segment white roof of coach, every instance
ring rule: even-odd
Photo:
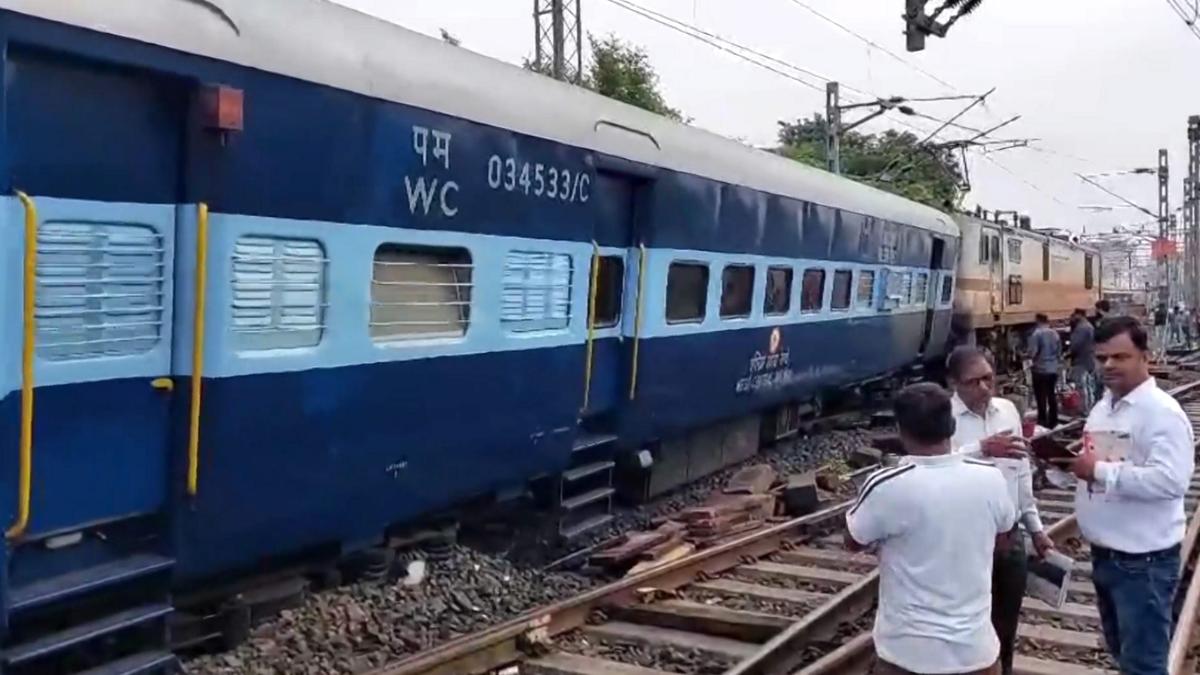
[[[1082,243],[1049,235],[1047,233],[1024,229],[1010,224],[1006,225],[992,221],[981,219],[970,213],[955,213],[952,218],[963,232],[968,228],[988,226],[994,229],[1001,229],[1010,234],[1014,234],[1026,239],[1052,242],[1067,247],[1098,255],[1100,250]]]
[[[443,42],[324,0],[0,0],[0,8],[142,41],[426,109],[650,164],[958,236],[958,229],[949,217],[934,209],[686,125],[677,124],[659,116]],[[652,136],[654,142],[639,133],[620,132],[620,126]]]

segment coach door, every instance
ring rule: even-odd
[[[30,217],[35,236],[14,239],[22,254],[0,271],[19,290],[6,296],[5,322],[18,328],[16,339],[5,343],[4,358],[26,365],[23,397],[32,416],[28,434],[21,430],[19,406],[2,406],[4,509],[28,510],[29,520],[21,535],[39,536],[159,511],[166,498],[170,436],[175,232],[190,84],[154,73],[81,59],[60,58],[49,53],[10,45],[4,74],[6,127],[5,156],[13,187],[28,194],[28,202],[8,198],[4,227],[10,232]],[[30,358],[24,361],[20,347],[25,344]]]
[[[1006,299],[1003,275],[1003,265],[999,233],[986,229],[981,229],[981,235],[984,239],[989,254],[987,259],[988,271],[988,277],[990,281],[990,308],[993,315],[997,317],[1004,311],[1004,304]]]
[[[31,497],[26,497],[18,479],[16,504],[30,503],[29,535],[39,535],[157,511],[165,500],[169,434],[172,332],[173,258],[176,209],[175,205],[124,204],[33,197],[10,210],[10,220],[36,216],[35,266],[9,269],[6,278],[27,280],[34,290],[32,306],[21,305],[22,343],[29,342],[32,380],[19,396],[32,398],[32,437],[19,434],[18,476],[28,475]],[[16,431],[20,425],[4,422],[0,427]]]
[[[920,353],[925,353],[929,346],[933,330],[936,308],[943,272],[941,268],[944,255],[945,243],[943,239],[935,237],[933,241],[928,279],[924,294],[924,300],[925,312]]]
[[[646,183],[640,178],[619,173],[598,171],[592,197],[596,202],[598,217],[594,232],[589,305],[589,364],[583,410],[584,418],[598,418],[612,413],[621,401],[628,398],[637,319],[638,273],[645,249],[634,245],[634,233],[639,198]]]

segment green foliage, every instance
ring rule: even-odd
[[[616,35],[600,38],[589,35],[591,54],[584,85],[603,95],[665,116],[678,121],[683,121],[682,112],[668,105],[659,89],[659,79],[644,48],[621,41]]]
[[[843,134],[841,149],[843,175],[858,181],[940,209],[954,209],[963,197],[961,172],[952,150],[928,146],[918,146],[920,139],[913,134],[890,129],[878,134],[869,134],[853,131]],[[825,143],[827,124],[822,115],[815,115],[810,119],[799,119],[794,122],[779,122],[779,154],[818,168],[826,168]]]
[[[580,85],[606,96],[679,121],[687,121],[679,110],[668,106],[659,88],[659,79],[645,50],[639,46],[627,43],[614,36],[599,38],[589,35],[591,51]],[[552,75],[551,64],[525,59],[523,68],[548,76]]]

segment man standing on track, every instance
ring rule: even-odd
[[[1076,309],[1072,316],[1072,329],[1069,340],[1070,376],[1083,398],[1083,409],[1085,413],[1091,410],[1096,400],[1103,392],[1097,393],[1094,352],[1094,327],[1087,319],[1086,312],[1082,309]]]
[[[1172,627],[1172,606],[1180,575],[1180,545],[1186,531],[1184,501],[1194,467],[1194,440],[1191,424],[1176,400],[1158,387],[1149,373],[1149,349],[1147,332],[1135,318],[1119,317],[1105,321],[1096,332],[1096,353],[1108,391],[1090,414],[1085,429],[1084,449],[1072,467],[1079,479],[1074,506],[1082,535],[1092,544],[1093,577],[1106,643],[1124,675],[1166,675]]]
[[[1029,353],[1032,364],[1032,384],[1038,410],[1038,424],[1048,429],[1058,426],[1057,380],[1061,366],[1062,344],[1057,332],[1050,326],[1048,316],[1039,313],[1035,317],[1036,325],[1029,341]]]
[[[977,673],[991,675],[999,673],[999,644],[990,619],[993,548],[998,534],[1010,529],[1017,516],[1002,475],[992,464],[949,452],[955,424],[950,396],[938,385],[923,383],[907,387],[896,396],[894,407],[900,438],[909,455],[900,466],[878,471],[866,481],[855,504],[848,510],[846,542],[851,551],[878,545],[880,578],[874,638],[878,660],[874,672],[881,675]]]
[[[1005,546],[997,545],[993,561],[991,619],[1000,642],[1000,664],[1003,675],[1012,674],[1014,649],[1027,576],[1027,558],[1020,524],[1029,533],[1040,558],[1054,547],[1040,519],[1033,492],[1031,464],[1026,454],[1029,445],[1022,436],[1020,415],[1012,401],[994,397],[994,370],[988,353],[976,348],[960,347],[952,352],[947,362],[947,376],[954,393],[952,403],[956,426],[951,445],[955,452],[991,459],[1005,477],[1009,496],[1016,507],[1017,516],[1009,525],[1009,532],[1000,540]]]
[[[1165,358],[1168,349],[1169,335],[1169,313],[1165,303],[1160,302],[1155,309],[1153,313],[1154,335],[1153,334],[1154,350],[1154,356],[1156,360],[1161,360]]]

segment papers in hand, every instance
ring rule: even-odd
[[[1105,431],[1086,431],[1083,440],[1085,450],[1089,450],[1095,454],[1097,461],[1103,462],[1120,463],[1127,459],[1131,446],[1131,437],[1127,432]],[[1089,491],[1093,493],[1102,493],[1106,490],[1104,484],[1098,481],[1090,484]]]
[[[1043,560],[1031,555],[1028,559],[1027,583],[1026,594],[1040,600],[1055,608],[1061,608],[1065,602],[1074,564],[1073,559],[1057,551],[1050,550]]]
[[[1056,488],[1062,490],[1074,490],[1078,481],[1074,475],[1066,471],[1050,466],[1045,471],[1045,476],[1048,482]]]

